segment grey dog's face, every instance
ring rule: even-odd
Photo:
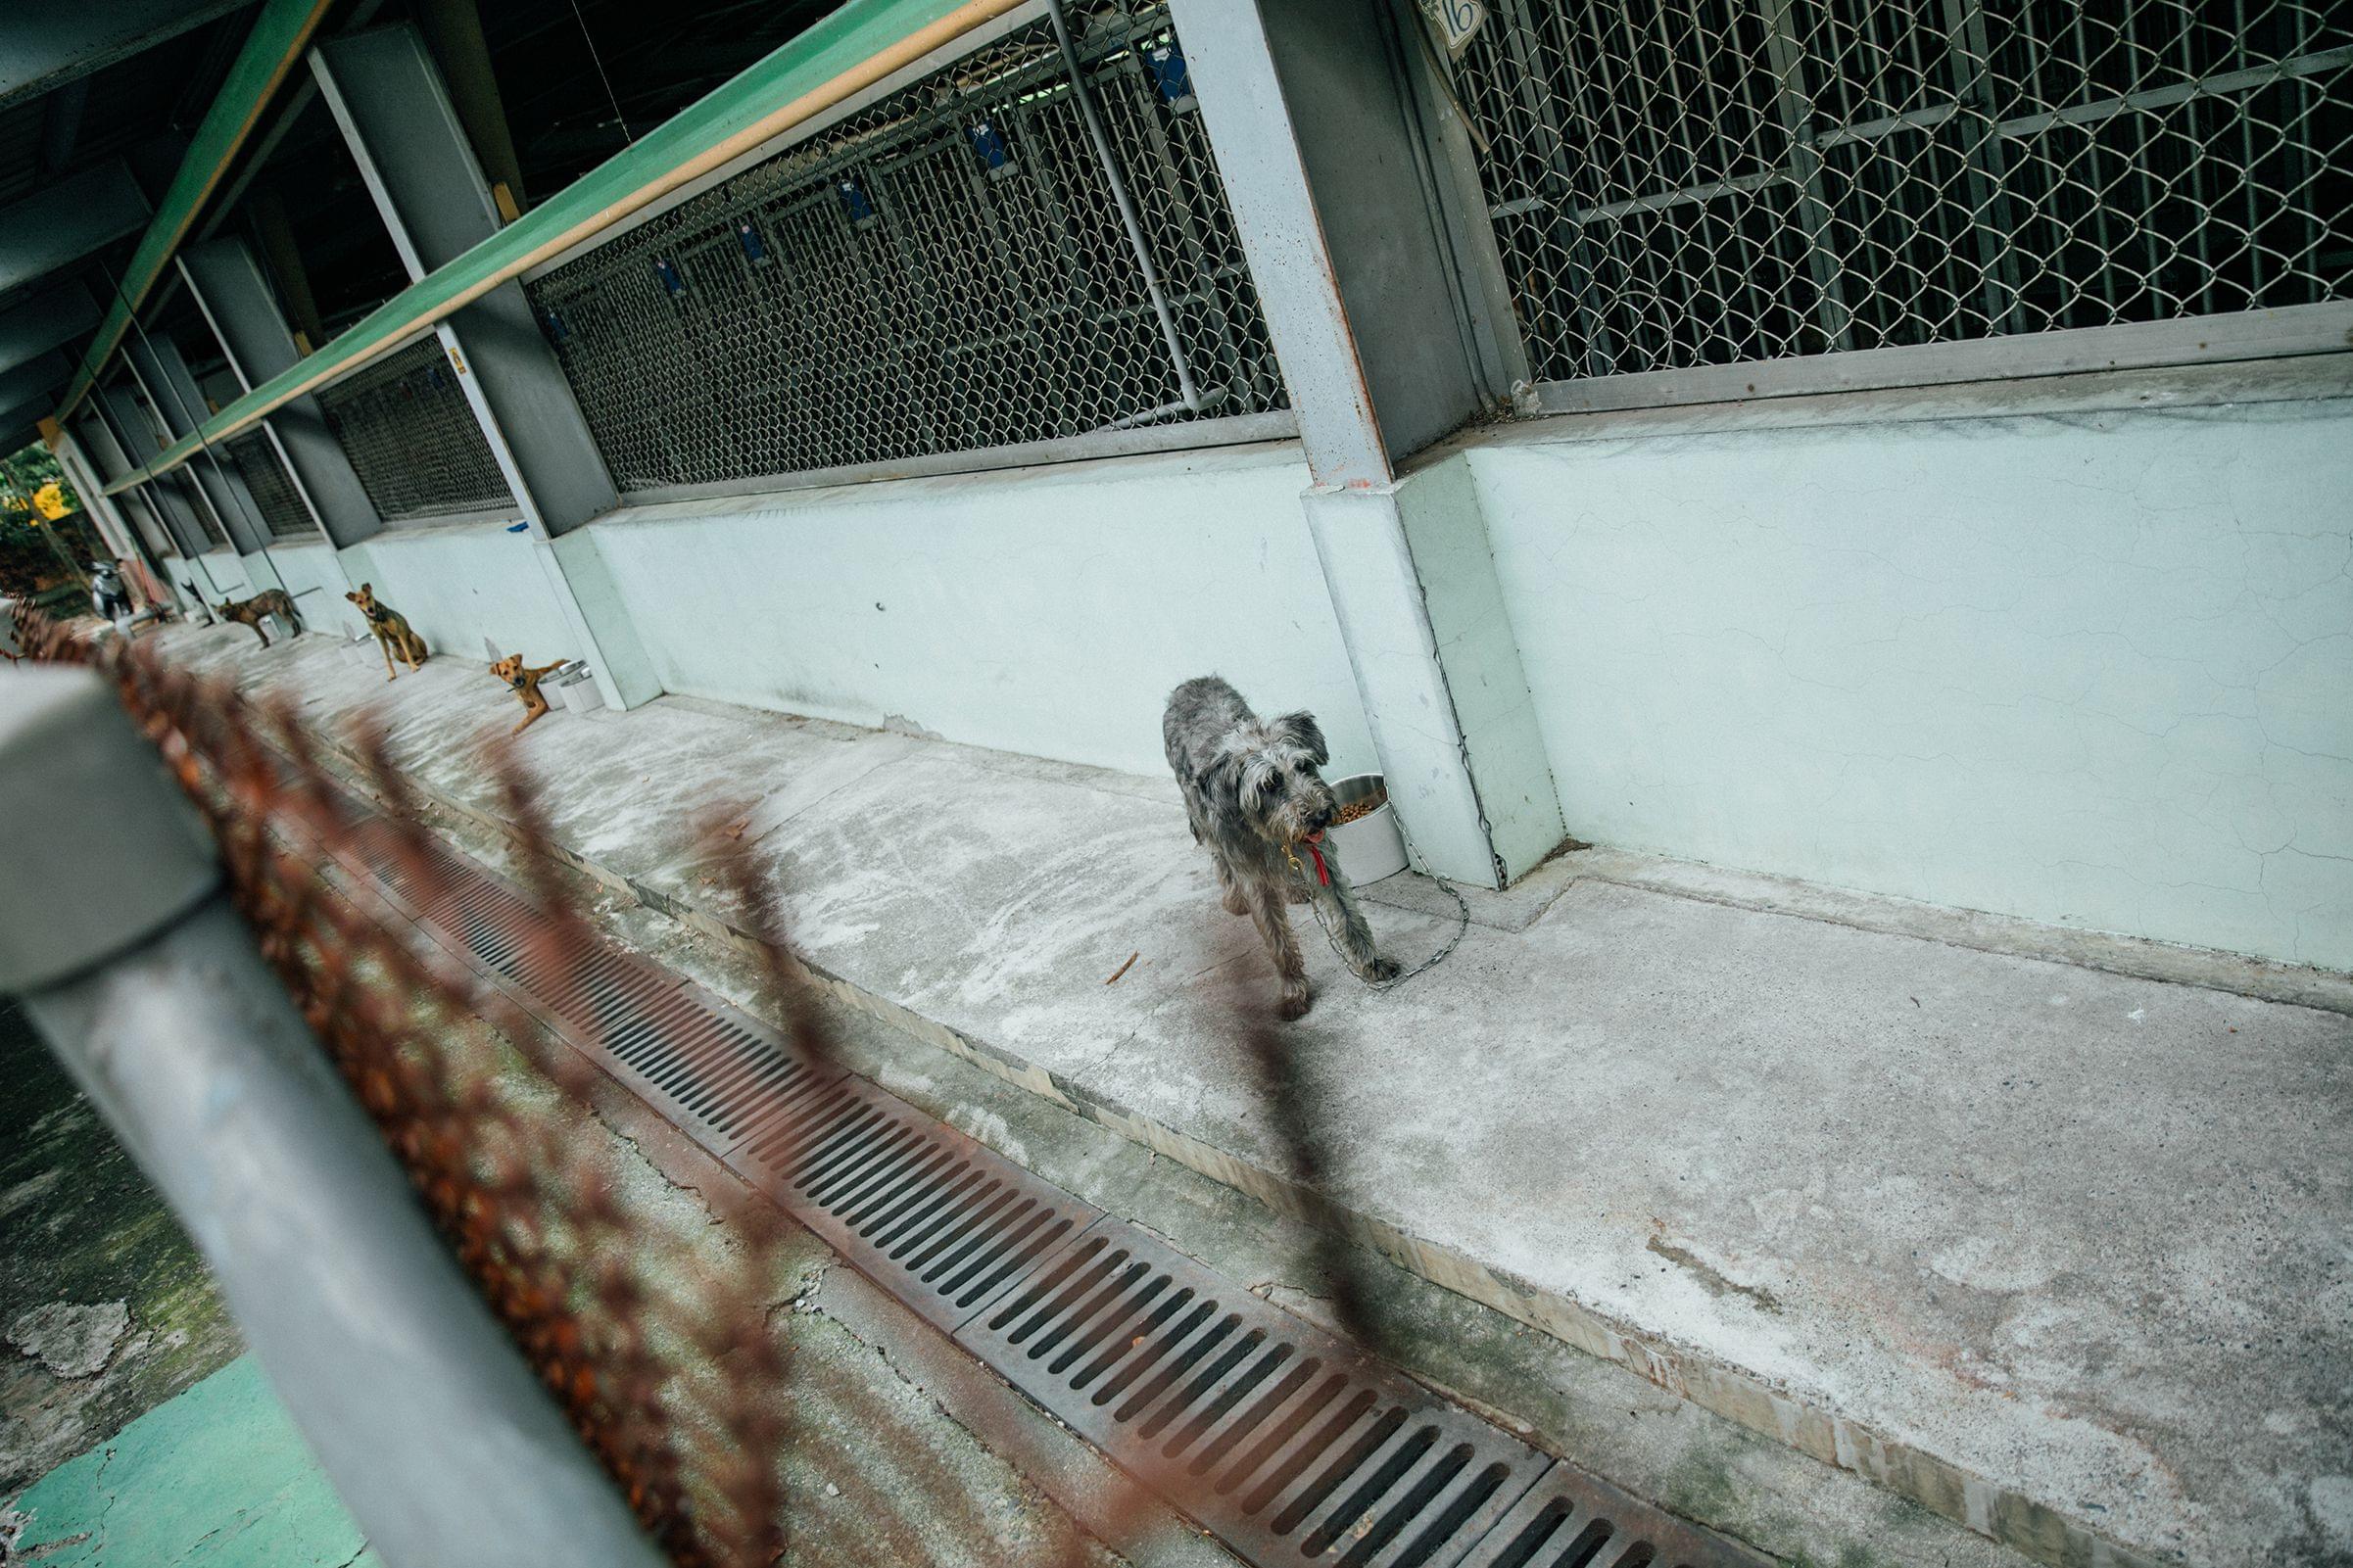
[[[1242,759],[1237,794],[1243,816],[1265,839],[1279,846],[1316,836],[1331,825],[1339,809],[1333,793],[1318,770],[1326,757],[1323,740],[1312,717],[1296,713],[1267,724],[1262,742],[1248,750]]]

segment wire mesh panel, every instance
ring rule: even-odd
[[[273,539],[294,543],[317,542],[321,537],[318,526],[296,488],[280,455],[264,434],[257,430],[225,441],[222,448],[256,502]]]
[[[515,501],[496,463],[487,441],[438,339],[428,337],[319,392],[318,399],[328,424],[380,515],[393,522],[514,508]]]
[[[1063,439],[1116,427],[1280,409],[1285,394],[1165,8],[1073,16],[1082,73],[1137,216],[1196,395],[1190,404],[1049,24],[1038,20],[535,280],[530,297],[619,488],[644,492]]]
[[[196,483],[193,474],[183,471],[175,475],[165,475],[159,483],[170,487],[184,513],[193,521],[203,537],[205,550],[230,547],[230,541],[209,499]]]
[[[133,462],[144,462],[170,444],[165,425],[143,388],[127,384],[109,396],[110,422],[120,445]],[[229,546],[228,538],[207,499],[201,495],[192,473],[183,471],[160,476],[153,485],[158,494],[154,505],[195,527],[198,538],[185,543],[195,544],[200,554]]]
[[[1493,224],[1536,378],[1561,380],[2201,316],[2353,299],[2353,9],[2322,0],[1674,0],[1650,8],[1578,0],[1489,0],[1491,18],[1453,72],[1474,135]]]

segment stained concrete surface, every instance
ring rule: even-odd
[[[1824,1464],[1429,1281],[1361,1247],[1328,1248],[1304,1221],[1270,1214],[1258,1201],[839,1001],[819,1005],[834,1050],[847,1067],[1081,1198],[1145,1228],[1250,1291],[1334,1331],[1332,1266],[1345,1267],[1387,1355],[1402,1369],[1526,1439],[1677,1513],[1801,1568],[2019,1568],[2028,1560],[1851,1474]],[[767,1003],[759,965],[736,945],[709,939],[668,917],[607,893],[588,905],[597,921],[617,939],[756,1013]],[[429,810],[431,825],[511,876],[520,870],[505,839],[451,812]],[[891,1350],[893,1364],[914,1363],[927,1340],[919,1333]],[[854,1322],[862,1315],[840,1301],[841,1271],[826,1282],[837,1310]]]
[[[10,1000],[0,997],[0,1081],[6,1088],[0,1144],[0,1499],[227,1364],[243,1348],[198,1254],[137,1168]]]
[[[65,1568],[381,1568],[250,1355],[242,1355],[182,1394],[138,1417],[100,1446],[52,1470],[0,1514],[0,1539],[26,1562]]]
[[[375,1561],[243,1348],[215,1284],[186,1234],[12,1001],[0,997],[0,1078],[15,1126],[0,1144],[0,1561],[117,1568],[365,1567]]]
[[[2200,1563],[2325,1562],[2353,1554],[2343,1497],[2353,1472],[2353,1021],[2331,1013],[1578,879],[1520,932],[1475,927],[1447,966],[1385,996],[1354,988],[1311,927],[1304,932],[1318,1010],[1286,1032],[1296,1069],[1320,1089],[1338,1198],[1468,1289],[1804,1448],[1858,1468],[2055,1561],[2086,1558],[2105,1542]],[[715,808],[740,820],[813,964],[949,1031],[965,1049],[1145,1136],[1232,1158],[1239,1180],[1282,1161],[1233,1050],[1234,1008],[1264,1006],[1272,990],[1245,924],[1225,918],[1168,783],[666,699],[628,714],[556,715],[522,737],[561,844],[657,903],[726,917],[726,902],[694,848],[693,824]],[[495,789],[470,741],[508,723],[501,692],[479,668],[446,656],[388,688],[379,664],[317,638],[264,652],[220,632],[172,632],[179,656],[294,695],[322,720],[380,703],[397,752],[424,785],[464,810],[496,815]],[[1440,921],[1390,911],[1375,930],[1409,961],[1443,939]]]

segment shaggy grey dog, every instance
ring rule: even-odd
[[[1226,681],[1213,675],[1182,683],[1170,696],[1163,722],[1166,754],[1183,793],[1193,834],[1212,854],[1228,912],[1253,918],[1281,980],[1279,1015],[1288,1021],[1308,1012],[1312,994],[1301,952],[1290,927],[1286,904],[1313,901],[1358,975],[1375,982],[1395,977],[1399,966],[1379,955],[1350,885],[1322,835],[1338,814],[1335,797],[1317,770],[1328,760],[1325,742],[1312,715],[1300,711],[1262,723]]]

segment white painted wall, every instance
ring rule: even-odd
[[[1293,443],[922,480],[907,480],[638,509],[590,528],[665,690],[755,706],[938,734],[953,740],[1153,775],[1166,770],[1158,723],[1168,690],[1187,677],[1222,672],[1266,713],[1307,706],[1321,718],[1340,772],[1375,767],[1370,741],[1300,502],[1308,474]]]
[[[363,630],[360,616],[343,596],[348,590],[333,548],[322,541],[315,544],[272,544],[267,552],[308,630],[328,635],[347,636]]]
[[[432,650],[482,661],[486,636],[504,652],[519,651],[538,664],[582,652],[526,534],[508,533],[503,523],[387,531],[341,551],[342,569],[354,587],[370,582],[378,598],[405,616]]]
[[[168,563],[183,584],[192,583],[209,607],[216,606],[225,598],[246,596],[251,591],[250,577],[241,558],[233,551],[223,548],[195,557]]]
[[[1513,439],[1467,454],[1569,830],[1594,840],[1943,903],[2331,967],[2353,967],[2353,402],[2312,403],[1585,440]]]

